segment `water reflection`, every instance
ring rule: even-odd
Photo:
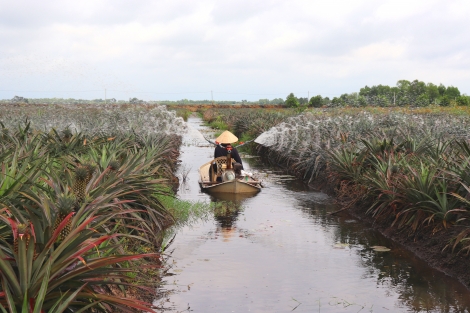
[[[290,191],[289,196],[295,197],[297,201],[295,207],[302,212],[304,216],[308,218],[330,235],[334,243],[333,248],[340,249],[346,249],[358,256],[357,263],[363,270],[362,279],[367,280],[374,279],[378,288],[386,288],[390,290],[390,294],[398,294],[399,307],[411,312],[470,312],[470,301],[468,289],[456,280],[431,268],[427,264],[399,245],[390,240],[379,233],[345,212],[337,216],[330,214],[338,209],[320,193],[314,192],[298,180],[290,179],[284,171],[265,167],[256,160],[250,160],[252,167],[269,172],[268,181],[271,180],[271,184],[281,185],[286,191]],[[390,248],[390,252],[382,252],[374,251],[373,246],[384,246]]]
[[[210,198],[211,202],[215,203],[214,210],[214,218],[216,222],[216,233],[220,233],[224,239],[225,242],[229,241],[231,237],[235,236],[237,232],[236,222],[240,214],[243,210],[243,202],[247,199],[254,197],[257,194],[240,194],[218,193],[211,193]]]
[[[324,205],[302,196],[301,188],[297,185],[286,185],[286,188],[297,191],[298,208],[317,224],[324,226],[324,230],[332,235],[333,241],[340,244],[338,247],[348,249],[358,255],[358,265],[364,269],[362,276],[363,280],[372,279],[376,280],[376,285],[381,288],[388,288],[391,293],[398,293],[400,306],[411,312],[469,312],[470,302],[468,296],[469,292],[461,283],[431,268],[424,262],[405,249],[369,227],[364,227],[364,224],[346,213],[336,216],[328,214],[337,209],[328,205]],[[382,252],[374,251],[373,246],[384,246],[390,248],[390,252]]]

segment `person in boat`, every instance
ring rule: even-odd
[[[238,138],[234,134],[229,131],[224,131],[216,140],[217,145],[214,151],[214,158],[226,156],[230,150],[231,158],[235,160],[236,164],[235,170],[243,170],[243,164],[238,152],[236,148],[232,147],[231,144],[237,142]],[[213,164],[214,170],[215,171],[217,170],[216,165],[217,164]],[[217,177],[217,181],[221,181],[221,177]]]

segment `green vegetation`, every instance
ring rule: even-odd
[[[93,310],[99,312],[142,310],[152,312],[151,304],[125,297],[129,284],[143,292],[153,292],[153,288],[141,280],[140,272],[156,275],[155,267],[161,265],[159,251],[163,244],[163,230],[176,221],[165,199],[172,196],[171,190],[181,138],[173,132],[181,121],[174,114],[159,107],[111,110],[78,107],[69,109],[54,106],[23,109],[4,107],[1,112],[0,155],[2,166],[0,173],[0,266],[1,277],[0,296],[0,309],[5,312],[81,312]]]
[[[260,134],[286,119],[287,117],[296,115],[299,113],[294,109],[250,109],[246,108],[240,109],[228,109],[209,109],[203,110],[202,115],[203,120],[210,126],[217,129],[229,129],[242,141],[247,141],[255,138]],[[223,128],[219,127],[223,124]]]
[[[391,87],[387,85],[366,86],[360,89],[359,92],[345,93],[330,100],[328,97],[323,98],[320,94],[309,99],[308,106],[317,108],[322,107],[345,107],[343,106],[356,107],[374,106],[381,107],[404,106],[424,107],[432,105],[447,106],[468,106],[470,102],[470,97],[466,95],[462,95],[457,87],[440,85],[438,86],[432,83],[427,83],[417,80],[412,81],[404,80],[399,80],[395,86]]]
[[[176,115],[183,118],[184,121],[186,122],[191,115],[192,113],[192,111],[185,109],[177,109],[176,111]]]
[[[195,203],[178,199],[172,196],[167,195],[160,197],[162,204],[166,207],[173,218],[174,218],[175,222],[174,226],[177,228],[181,227],[185,225],[191,225],[192,223],[202,219],[205,220],[211,217],[217,204],[211,202],[210,204],[198,202]]]
[[[465,107],[452,107],[446,108],[435,106],[415,109],[403,108],[390,109],[371,107],[361,109],[357,108],[310,110],[298,115],[290,115],[279,112],[279,118],[268,127],[267,119],[258,120],[255,113],[245,115],[237,110],[230,112],[221,110],[211,112],[212,116],[222,118],[238,136],[249,133],[251,138],[261,135],[257,140],[256,152],[274,164],[285,164],[294,173],[310,184],[327,183],[335,188],[338,197],[346,207],[360,204],[364,209],[364,214],[369,214],[382,222],[413,233],[417,231],[431,233],[457,226],[464,229],[448,247],[458,251],[470,251],[470,226],[469,222],[470,208],[470,148],[468,142],[468,130],[470,126],[470,110]],[[259,124],[252,127],[254,121]],[[239,126],[246,125],[246,129]]]
[[[412,81],[400,80],[393,86],[383,85],[365,86],[355,92],[342,94],[332,98],[317,95],[310,98],[297,97],[291,92],[285,99],[279,98],[270,99],[264,98],[254,101],[242,100],[238,101],[230,100],[226,101],[200,100],[192,100],[184,99],[173,101],[168,100],[154,101],[145,101],[135,97],[128,100],[102,99],[87,100],[81,99],[71,99],[51,98],[29,99],[20,96],[16,96],[11,99],[0,100],[0,103],[22,106],[27,106],[32,104],[51,105],[98,105],[102,107],[131,106],[168,105],[176,109],[179,105],[188,106],[194,105],[208,107],[215,105],[231,107],[235,105],[250,106],[254,105],[272,107],[276,106],[289,108],[308,107],[318,108],[345,107],[364,107],[368,106],[385,107],[405,106],[424,107],[432,105],[445,107],[450,106],[470,106],[470,96],[461,93],[457,87],[440,84],[426,83],[416,79]],[[188,112],[181,111],[177,114],[186,120]]]
[[[345,205],[361,204],[365,209],[364,213],[395,226],[408,229],[412,232],[425,229],[432,232],[458,225],[466,226],[470,208],[467,200],[470,182],[468,176],[470,156],[467,140],[467,130],[470,125],[470,116],[464,115],[423,114],[394,112],[375,114],[364,112],[349,113],[344,111],[338,111],[325,114],[308,113],[290,119],[271,130],[275,140],[269,144],[273,153],[269,156],[278,161],[282,160],[290,165],[291,169],[312,184],[318,179],[327,177],[328,181],[336,186],[338,195],[343,198]]]
[[[285,103],[286,107],[291,108],[295,108],[300,106],[299,98],[298,100],[293,93],[290,93],[287,97]]]
[[[172,188],[177,182],[174,176],[181,138],[189,110],[171,111],[133,99],[132,104],[112,107],[48,105],[33,106],[31,100],[17,97],[15,105],[2,105],[0,112],[0,158],[2,165],[0,172],[0,310],[14,312],[76,312],[91,310],[109,312],[118,309],[150,310],[150,304],[125,297],[126,286],[150,290],[142,273],[156,275],[161,262],[160,253],[170,242],[171,234],[164,231],[171,225],[180,226],[215,212],[226,212],[227,206],[185,202],[174,198]],[[245,145],[274,164],[283,164],[308,183],[328,182],[346,207],[361,204],[365,212],[382,222],[410,232],[436,232],[458,226],[462,232],[446,247],[455,251],[470,252],[470,170],[470,148],[467,135],[470,124],[470,100],[456,88],[400,80],[396,87],[381,86],[365,87],[358,93],[331,99],[314,96],[310,100],[289,95],[284,103],[292,108],[249,109],[205,108],[199,112],[208,124],[220,130],[230,129],[244,142],[257,138],[258,145]],[[418,106],[410,110],[408,104]],[[398,107],[383,108],[394,104]]]
[[[440,106],[444,107],[449,106],[466,106],[470,105],[470,96],[461,94],[460,90],[456,87],[452,86],[436,85],[432,83],[427,83],[417,80],[412,81],[404,80],[399,80],[395,86],[382,85],[368,86],[361,88],[358,92],[346,93],[342,94],[338,97],[329,98],[318,95],[314,96],[309,99],[296,96],[291,92],[283,103],[286,108],[306,107],[321,108],[346,107],[365,107],[369,106],[382,107],[396,107],[411,106],[415,107]],[[265,99],[260,99],[260,103],[267,103]]]

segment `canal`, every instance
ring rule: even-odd
[[[181,157],[181,167],[188,176],[179,188],[178,197],[185,200],[205,202],[217,202],[217,209],[211,217],[179,229],[167,251],[170,269],[164,279],[163,296],[154,301],[162,310],[168,312],[356,312],[470,312],[470,292],[458,282],[431,268],[408,252],[346,213],[335,215],[327,214],[338,209],[327,195],[310,189],[301,182],[286,174],[282,169],[263,166],[256,158],[242,155],[245,168],[262,179],[265,187],[260,193],[248,198],[216,198],[201,192],[198,183],[198,167],[212,158],[213,148],[204,139],[200,133],[214,139],[213,133],[197,118],[193,117],[188,120],[189,130],[184,139]]]

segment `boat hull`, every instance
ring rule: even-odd
[[[199,182],[201,189],[209,192],[220,193],[233,193],[237,194],[250,193],[255,193],[260,191],[261,187],[256,181],[251,182],[246,182],[236,179],[232,181],[223,182],[219,183]]]
[[[199,167],[200,180],[199,178],[199,184],[202,190],[212,193],[219,193],[242,194],[258,193],[261,189],[261,182],[256,180],[251,177],[247,176],[242,177],[238,177],[230,181],[221,182],[211,181],[209,174],[209,170],[213,160]]]

